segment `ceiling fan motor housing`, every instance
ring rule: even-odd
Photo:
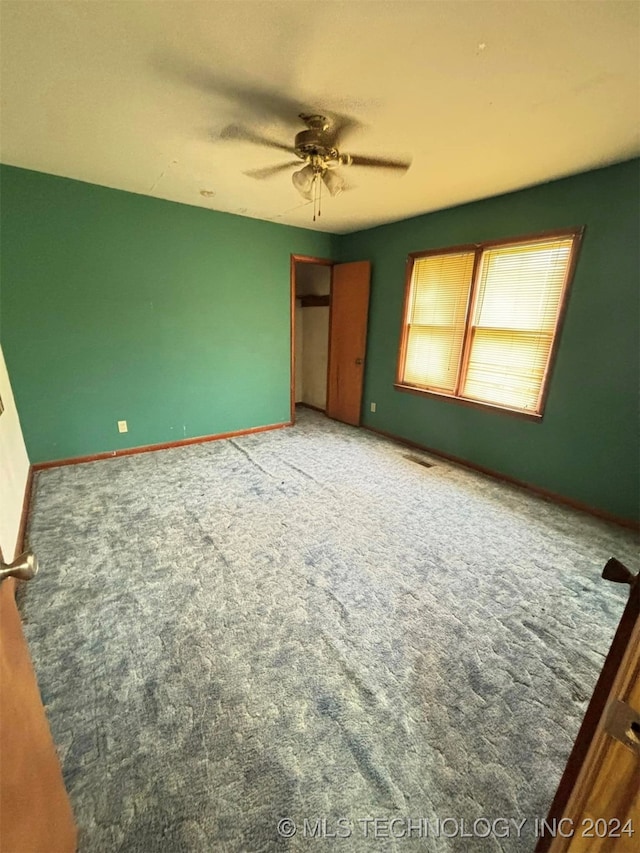
[[[337,149],[331,145],[329,137],[321,130],[310,129],[299,132],[295,138],[295,152],[301,159],[305,159],[316,156],[324,160],[328,161],[337,159],[339,155]]]

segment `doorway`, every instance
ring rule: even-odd
[[[291,421],[295,422],[295,406],[300,405],[326,413],[328,378],[332,260],[292,256],[292,398]]]
[[[371,267],[368,261],[335,264],[331,260],[291,255],[291,424],[295,423],[295,405],[303,405],[325,413],[329,417],[356,426],[360,425],[364,376]]]

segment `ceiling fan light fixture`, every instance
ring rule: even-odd
[[[328,189],[332,197],[339,195],[344,189],[344,181],[341,176],[334,172],[326,169],[322,175],[323,181]]]
[[[293,173],[292,180],[294,186],[302,196],[308,200],[312,200],[312,190],[315,177],[315,171],[311,165],[307,165],[299,171]]]
[[[247,176],[261,180],[276,175],[297,165],[301,159],[304,165],[291,176],[294,187],[305,200],[313,203],[313,221],[320,217],[323,185],[333,198],[350,187],[341,174],[334,171],[339,168],[358,167],[373,169],[393,170],[399,173],[405,173],[411,165],[411,159],[393,159],[344,153],[339,150],[344,133],[362,126],[357,120],[344,116],[336,116],[331,120],[321,115],[301,113],[300,117],[308,128],[295,135],[293,148],[238,125],[231,125],[223,131],[222,138],[243,140],[269,148],[281,149],[295,155],[300,159],[244,172]]]

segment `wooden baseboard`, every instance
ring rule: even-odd
[[[32,472],[58,467],[116,458],[132,455],[169,449],[220,440],[273,430],[292,426],[291,421],[250,428],[224,433],[179,440],[171,442],[141,446],[97,454],[36,463],[31,468]]]
[[[546,489],[485,467],[461,458],[419,443],[401,437],[389,432],[369,426],[363,426],[362,428],[375,434],[380,435],[402,445],[420,450],[454,463],[468,469],[491,477],[497,480],[517,486],[552,502],[564,505],[596,517],[636,531],[640,531],[640,522],[635,520],[617,516],[607,511],[592,507],[579,501],[563,496]]]
[[[319,412],[326,415],[326,409],[321,408],[314,405],[303,402],[297,402],[296,405],[305,408]]]

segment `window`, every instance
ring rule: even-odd
[[[567,293],[583,228],[515,240],[471,245],[409,255],[406,300],[396,388],[400,390],[442,395],[470,402],[498,407],[540,417],[543,411],[545,391]]]

